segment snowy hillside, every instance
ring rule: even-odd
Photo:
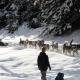
[[[5,47],[0,47],[0,80],[41,80],[40,77],[40,73],[37,66],[37,58],[39,54],[40,50],[38,48],[36,49],[32,48],[34,49],[27,47],[29,48],[23,47],[25,46],[20,46],[19,43],[20,38],[22,38],[24,40],[27,38],[31,40],[35,40],[40,39],[40,37],[36,37],[41,34],[44,29],[45,28],[38,28],[34,30],[30,29],[27,28],[25,24],[23,26],[18,29],[18,31],[17,31],[13,34],[8,34],[7,31],[3,30],[0,31],[0,38],[1,38],[3,42],[8,42],[9,44],[9,46]],[[46,52],[49,57],[50,62],[52,70],[50,72],[48,69],[47,74],[47,80],[54,80],[58,72],[63,72],[64,74],[64,79],[67,80],[80,80],[80,55],[77,55],[75,54],[76,57],[67,56],[63,54],[62,53],[62,49],[60,48],[59,52],[52,51],[48,51]],[[75,42],[79,42],[80,44],[80,39],[79,35],[80,37],[79,31],[75,32],[73,34],[61,37],[57,37],[53,38],[49,37],[48,38],[44,37],[44,41],[46,39],[46,43],[48,40],[49,42],[53,40],[55,40],[59,42],[59,43],[63,43],[65,40],[69,40],[70,41],[73,37],[74,41]]]
[[[21,37],[22,41],[27,40],[27,39],[31,41],[44,40],[50,47],[51,48],[47,51],[46,52],[49,57],[49,59],[51,66],[51,71],[48,70],[47,73],[47,80],[55,80],[55,78],[58,72],[60,72],[64,73],[64,80],[80,80],[80,50],[78,50],[78,55],[76,51],[73,57],[73,53],[69,54],[68,52],[67,56],[64,52],[63,54],[63,44],[65,41],[69,41],[70,42],[73,38],[73,43],[79,43],[80,45],[80,30],[77,29],[80,29],[80,0],[0,0],[0,42],[5,43],[10,44],[7,46],[0,46],[0,80],[41,80],[41,75],[39,69],[38,71],[37,62],[37,58],[41,50],[39,48],[39,44],[36,45],[38,46],[37,48],[29,45],[29,43],[27,47],[24,43],[21,45],[19,44],[20,40]],[[51,44],[53,42],[57,42],[59,43],[59,47],[58,51],[53,50]],[[75,49],[73,45],[73,50],[71,46],[71,49],[73,52],[77,50]],[[36,29],[31,29],[34,28]]]
[[[41,27],[36,29],[30,29],[28,28],[26,23],[23,24],[23,25],[19,27],[18,31],[14,31],[16,32],[13,34],[9,34],[11,33],[7,34],[9,33],[5,30],[4,29],[0,30],[0,39],[1,39],[6,42],[14,43],[18,43],[21,37],[24,41],[26,38],[27,38],[31,40],[45,39],[43,40],[48,41],[55,41],[61,44],[62,44],[66,41],[70,41],[69,42],[73,39],[74,41],[72,42],[76,43],[80,43],[80,30],[78,30],[74,32],[71,34],[67,34],[63,36],[60,36],[56,37],[58,36],[48,35],[44,35],[45,33],[44,29],[45,31],[45,27]]]

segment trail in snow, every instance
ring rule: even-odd
[[[5,47],[1,48],[0,47],[0,51],[1,49],[5,49],[4,50],[0,52],[0,79],[3,80],[40,80],[40,73],[37,66],[37,57],[39,54],[40,50],[36,49],[26,48],[21,49],[21,50],[15,48],[17,47],[13,47],[5,48],[7,47],[3,48]],[[64,75],[65,80],[79,80],[80,78],[79,76],[80,72],[80,59],[77,57],[72,57],[66,56],[60,53],[51,51],[48,51],[46,52],[49,57],[50,62],[52,69],[50,72],[48,69],[47,74],[47,79],[50,80],[54,80],[54,79],[56,76],[58,72],[63,72],[65,76]],[[4,51],[6,50],[7,52]],[[20,49],[20,46],[19,47]]]

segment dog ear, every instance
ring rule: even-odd
[[[58,75],[59,76],[60,76],[64,77],[64,73],[59,72]]]

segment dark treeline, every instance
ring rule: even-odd
[[[16,29],[17,31],[19,24],[20,26],[23,22],[27,22],[29,27],[32,28],[36,28],[41,27],[41,23],[45,23],[49,25],[50,24],[56,25],[56,27],[54,27],[48,32],[49,34],[54,33],[54,35],[60,35],[64,34],[68,32],[71,32],[77,29],[80,29],[80,4],[79,0],[0,0],[0,29],[4,28],[4,27],[8,30],[9,30],[10,33],[13,33]]]

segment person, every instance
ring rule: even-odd
[[[70,41],[70,45],[72,45],[73,39]]]
[[[51,71],[50,62],[49,64],[49,59],[45,52],[46,50],[45,46],[44,48],[43,46],[42,50],[39,55],[37,60],[39,71],[40,69],[41,75],[41,80],[47,80],[46,78],[46,74],[48,67]]]
[[[64,80],[64,73],[59,72],[56,77],[55,80]]]

